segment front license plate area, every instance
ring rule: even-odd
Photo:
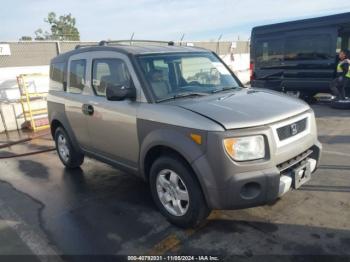
[[[308,161],[292,171],[293,188],[297,189],[302,185],[311,179],[311,171],[310,164]]]

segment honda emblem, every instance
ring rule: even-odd
[[[297,124],[296,123],[293,123],[293,125],[292,123],[290,127],[291,131],[291,132],[293,136],[297,134],[298,132]]]

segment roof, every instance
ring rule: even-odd
[[[333,15],[320,17],[293,21],[273,24],[254,27],[252,30],[252,35],[265,34],[269,33],[273,33],[281,31],[288,31],[293,30],[310,28],[317,27],[331,26],[335,25],[350,24],[350,12],[346,12],[348,13],[344,13]]]
[[[81,47],[77,49],[61,54],[56,57],[52,59],[52,62],[63,62],[67,60],[70,56],[81,53],[93,51],[114,51],[126,54],[137,55],[141,54],[168,53],[175,53],[198,52],[211,52],[205,49],[197,47],[179,46],[154,45],[148,44],[150,45],[126,45],[118,44],[120,45],[100,46],[96,45],[96,46]]]

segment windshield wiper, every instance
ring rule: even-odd
[[[208,93],[200,92],[182,92],[184,93],[179,93],[169,97],[162,99],[157,100],[157,102],[161,102],[165,101],[172,100],[179,98],[189,97],[200,96],[204,96],[208,95]]]
[[[211,91],[211,93],[215,93],[229,90],[238,88],[234,86],[228,86],[226,87],[225,87],[217,89]]]
[[[182,92],[184,93],[179,93],[174,95],[174,98],[188,97],[191,96],[204,96],[208,95],[208,93],[202,92]]]

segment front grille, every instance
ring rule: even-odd
[[[314,151],[310,149],[293,158],[278,165],[277,167],[280,172],[281,173],[289,170],[293,168],[299,164],[301,162],[309,157],[313,152]]]
[[[296,135],[306,130],[307,122],[307,118],[305,118],[303,119],[298,121],[279,128],[277,129],[277,133],[280,141],[281,141]]]

